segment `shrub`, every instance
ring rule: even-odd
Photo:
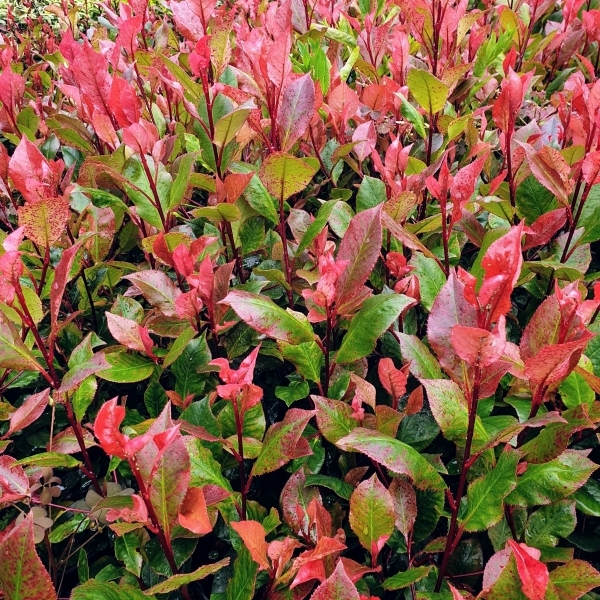
[[[7,600],[183,598],[301,600],[512,598],[534,600],[597,599],[600,484],[597,479],[600,372],[598,259],[600,185],[599,11],[590,2],[539,0],[470,6],[466,1],[353,2],[173,0],[163,7],[134,0],[87,14],[65,5],[51,7],[56,27],[30,20],[2,39],[0,181],[0,504],[0,589]]]

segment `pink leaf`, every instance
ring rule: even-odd
[[[330,577],[317,588],[312,596],[311,600],[359,600],[359,595],[356,588],[344,570],[343,564],[339,561],[335,570]]]
[[[308,73],[290,83],[285,89],[277,116],[277,125],[279,129],[282,150],[287,152],[306,131],[312,119],[315,107],[315,85]]]
[[[549,579],[549,575],[547,566],[539,561],[539,550],[529,547],[524,544],[518,544],[509,538],[508,543],[516,560],[522,590],[529,600],[544,600]],[[537,557],[532,555],[537,553]]]
[[[0,504],[18,501],[28,496],[29,492],[29,481],[27,476],[23,469],[20,465],[16,465],[16,459],[3,454],[0,458]]]
[[[490,332],[479,328],[467,327],[457,325],[452,328],[451,339],[454,348],[459,356],[470,365],[484,367],[488,367],[499,361],[504,352],[506,344],[505,319],[502,315],[498,322],[497,332]]]
[[[49,576],[35,549],[33,513],[29,512],[24,520],[3,537],[0,543],[0,554],[2,558],[0,562],[0,589],[2,589],[7,600],[56,600],[56,594]]]
[[[24,402],[11,416],[9,429],[3,437],[8,437],[14,433],[23,429],[35,422],[42,414],[48,403],[49,399],[50,389],[48,388],[43,391],[29,396]]]

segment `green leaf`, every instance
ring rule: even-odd
[[[367,176],[362,179],[356,198],[356,209],[357,213],[376,206],[385,202],[387,197],[385,184],[382,180]]]
[[[146,595],[163,594],[169,593],[178,589],[182,586],[202,579],[218,571],[229,564],[230,560],[228,557],[224,559],[212,564],[202,566],[190,573],[180,574],[173,576],[162,582],[153,586],[144,592]]]
[[[189,394],[200,395],[204,392],[204,390],[208,374],[198,373],[198,368],[208,364],[212,358],[207,344],[205,335],[191,340],[185,347],[178,358],[173,363],[170,369],[176,380],[175,390],[184,400]]]
[[[461,447],[465,446],[469,417],[467,402],[462,391],[457,384],[452,381],[443,379],[429,380],[424,379],[420,381],[426,389],[429,405],[436,421],[440,427],[445,438]],[[488,439],[488,435],[478,415],[476,419],[473,440],[473,448],[476,450],[483,446]]]
[[[412,124],[416,132],[422,139],[426,139],[426,132],[423,117],[407,99],[403,95],[398,93],[402,103],[401,106],[401,115]]]
[[[240,211],[235,204],[220,203],[215,206],[210,206],[198,208],[192,211],[193,216],[197,218],[206,218],[216,223],[237,221],[240,217]]]
[[[350,511],[349,520],[351,528],[358,538],[361,544],[368,552],[377,554],[378,541],[383,537],[388,537],[392,534],[395,524],[395,515],[394,504],[391,494],[379,480],[375,473],[371,478],[360,483],[353,493],[350,499]]]
[[[514,504],[526,507],[530,506],[550,504],[568,497],[578,489],[583,486],[589,477],[596,469],[597,465],[578,452],[571,450],[566,450],[558,458],[547,463],[536,465],[529,465],[525,473],[518,478],[517,486],[506,498],[507,504]]]
[[[574,497],[578,510],[585,514],[596,517],[600,517],[600,484],[597,480],[590,478],[584,485],[584,486],[575,492]]]
[[[550,579],[546,597],[549,600],[577,600],[583,596],[588,592],[600,586],[600,573],[586,561],[580,560],[572,560],[550,572]]]
[[[246,108],[240,108],[229,113],[222,117],[215,123],[214,130],[214,137],[213,141],[216,146],[220,148],[226,146],[229,142],[233,140],[246,121],[251,111]]]
[[[258,214],[267,219],[273,224],[277,224],[279,220],[278,210],[273,198],[256,174],[250,181],[243,194],[244,197],[248,203]],[[229,168],[234,173],[249,173],[254,171],[251,166],[243,163],[232,163]]]
[[[444,481],[429,462],[416,450],[400,441],[375,431],[363,428],[356,428],[348,435],[338,441],[336,445],[343,450],[359,452],[380,463],[394,473],[400,475],[405,475],[411,478],[415,487],[422,489],[445,490]]]
[[[303,380],[304,381],[293,381],[287,386],[277,386],[275,389],[275,396],[286,403],[288,407],[295,402],[306,398],[309,394],[309,386],[307,382]]]
[[[163,367],[166,368],[170,366],[183,352],[187,345],[196,335],[196,330],[190,326],[183,331],[175,340],[169,350],[163,361]]]
[[[308,226],[296,251],[296,255],[301,254],[314,240],[327,224],[329,218],[334,208],[339,201],[338,199],[332,199],[322,204],[313,222]]]
[[[356,419],[352,418],[352,409],[347,403],[319,396],[314,395],[310,396],[313,401],[317,412],[316,415],[317,424],[322,435],[331,443],[336,443],[342,438],[352,432],[358,423]]]
[[[38,363],[22,341],[20,336],[12,323],[11,324],[4,313],[0,310],[0,367],[20,371],[43,371],[43,369]]]
[[[446,282],[446,278],[440,266],[433,258],[429,258],[418,252],[413,253],[409,264],[415,267],[414,274],[418,277],[422,304],[427,311],[431,311],[434,302],[440,291]]]
[[[320,382],[321,367],[323,362],[323,354],[317,343],[312,342],[305,342],[295,345],[290,345],[280,341],[279,347],[283,357],[294,365],[299,374],[309,381]]]
[[[407,84],[411,93],[421,107],[431,115],[438,113],[444,108],[449,92],[448,86],[427,71],[414,68],[408,71]]]
[[[77,422],[81,422],[87,410],[93,401],[98,387],[96,378],[92,375],[82,381],[71,397],[71,401],[73,409]]]
[[[428,566],[420,566],[422,567],[413,568],[403,572],[400,572],[391,577],[384,580],[383,585],[384,589],[389,590],[396,590],[404,588],[422,579],[428,575],[432,567]]]
[[[594,185],[589,192],[587,199],[582,209],[580,219],[577,224],[577,227],[583,227],[584,231],[583,236],[577,241],[578,245],[594,242],[600,240],[600,185]]]
[[[233,289],[220,303],[229,305],[245,323],[255,330],[272,338],[292,344],[299,344],[303,342],[310,342],[314,340],[314,333],[308,319],[300,313],[282,309],[266,296],[251,293]]]
[[[113,353],[108,353],[104,355],[111,368],[100,371],[95,376],[105,380],[117,383],[133,383],[145,380],[154,372],[155,365],[151,360],[137,355],[124,352],[117,352]]]
[[[259,566],[252,558],[250,553],[245,546],[241,547],[233,567],[233,575],[228,583],[225,595],[225,600],[252,600],[255,590],[256,579]]]
[[[190,458],[191,477],[190,482],[190,487],[203,487],[207,485],[214,485],[231,492],[232,490],[230,483],[223,475],[221,471],[221,466],[214,458],[211,452],[203,446],[201,442],[190,437],[186,439],[186,444]]]
[[[117,584],[113,582],[102,583],[91,578],[84,584],[75,588],[71,594],[71,600],[148,600],[149,597],[140,590],[125,584]]]
[[[380,294],[366,299],[361,309],[352,319],[348,330],[336,355],[335,360],[337,364],[345,364],[353,362],[369,355],[375,347],[377,340],[398,317],[403,310],[414,302],[411,298],[400,294]]]
[[[568,537],[574,530],[577,523],[575,506],[575,502],[571,500],[564,500],[553,504],[542,507],[531,514],[527,523],[525,530],[525,543],[529,546],[535,547],[541,549],[547,547],[554,547],[559,543],[560,539]]]
[[[45,452],[35,455],[26,457],[16,462],[15,464],[41,467],[66,468],[73,468],[81,464],[81,461],[69,455],[56,452]]]
[[[149,416],[152,418],[156,418],[162,411],[168,401],[168,397],[163,387],[157,382],[153,381],[148,386],[144,394],[144,403],[148,411]]]
[[[504,506],[503,500],[515,487],[517,482],[516,471],[520,456],[518,452],[507,447],[499,457],[497,465],[485,475],[472,482],[468,488],[467,497],[466,513],[462,519],[462,525],[466,531],[471,532],[485,530],[494,525],[502,519]]]
[[[268,156],[261,166],[260,173],[260,177],[270,194],[280,201],[285,201],[293,195],[303,191],[319,168],[310,165],[305,161],[285,153],[277,152]]]
[[[591,407],[595,399],[595,394],[582,375],[573,371],[567,377],[559,386],[559,391],[563,402],[567,408],[573,408],[578,405],[582,404],[586,404]]]
[[[530,225],[541,216],[559,207],[559,205],[553,194],[540,184],[535,177],[529,176],[517,187],[516,194],[516,201],[517,213],[521,218],[526,220],[527,225]]]
[[[286,412],[284,420],[271,426],[266,433],[260,453],[251,471],[251,476],[259,476],[274,471],[294,458],[298,443],[306,426],[316,412],[293,408]]]
[[[528,600],[527,596],[522,591],[522,587],[520,578],[518,572],[514,554],[511,552],[508,563],[500,573],[499,577],[492,586],[490,591],[486,597],[486,600]]]
[[[400,346],[403,359],[409,363],[409,369],[411,374],[418,379],[442,379],[442,371],[438,361],[433,355],[427,346],[416,336],[399,332],[397,334],[400,340]]]
[[[321,486],[330,489],[336,493],[337,495],[346,500],[350,500],[354,488],[349,484],[337,478],[325,475],[317,474],[306,475],[306,486]]]
[[[57,526],[52,528],[52,529],[48,536],[50,542],[54,544],[62,541],[73,534],[85,531],[90,526],[90,521],[86,515],[80,513],[72,515],[73,517]]]
[[[179,163],[177,175],[171,188],[170,193],[168,207],[169,212],[177,209],[184,199],[186,191],[188,187],[191,173],[193,172],[196,155],[195,153],[190,153],[182,156]]]
[[[116,558],[122,562],[126,569],[138,577],[140,576],[143,563],[143,558],[138,549],[143,545],[143,536],[137,531],[133,531],[124,534],[116,538],[114,546]]]

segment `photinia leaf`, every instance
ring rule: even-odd
[[[255,586],[258,570],[258,566],[251,556],[249,551],[244,546],[240,550],[233,566],[233,575],[228,584],[225,594],[225,600],[251,600],[254,596]]]
[[[600,586],[600,573],[586,561],[580,560],[572,560],[564,564],[559,566],[550,573],[546,599],[550,600],[577,600],[596,587]]]
[[[315,411],[310,411],[292,408],[286,412],[284,420],[271,426],[266,433],[260,453],[252,469],[251,475],[256,476],[274,471],[296,457],[296,447],[309,420],[315,415]]]
[[[529,548],[522,544],[518,544],[509,538],[508,543],[512,551],[516,561],[518,573],[521,581],[522,590],[529,600],[544,600],[549,579],[548,568],[528,552]]]
[[[269,561],[267,557],[267,551],[266,532],[262,524],[256,521],[250,520],[236,522],[231,522],[231,526],[242,539],[250,553],[254,561],[258,564],[260,569],[268,570],[270,568]]]
[[[380,543],[385,543],[394,530],[395,520],[394,502],[390,493],[374,474],[371,478],[360,483],[353,493],[350,499],[350,525],[363,547],[372,554],[374,564],[381,547]]]
[[[282,152],[277,152],[269,155],[262,164],[260,170],[260,178],[266,187],[270,194],[282,202],[306,188],[306,187],[316,173],[317,169],[303,160]]]
[[[146,300],[166,316],[176,316],[175,303],[176,299],[181,293],[167,274],[161,271],[151,270],[146,270],[123,277],[128,280],[138,288]]]
[[[461,448],[465,443],[469,417],[469,409],[463,393],[459,386],[452,381],[440,379],[436,380],[423,380],[421,382],[425,388],[433,416],[443,432],[445,438],[455,443]],[[486,442],[488,435],[479,417],[477,417],[474,430],[473,445],[475,449],[480,448]]]
[[[260,333],[281,341],[291,344],[299,344],[305,342],[311,342],[315,339],[312,328],[306,317],[298,313],[282,309],[271,300],[264,296],[238,290],[233,290],[219,303],[231,306],[241,319],[248,325]]]
[[[408,71],[407,82],[408,88],[415,99],[419,104],[428,114],[433,115],[439,112],[444,108],[449,92],[448,86],[427,71],[414,68]]]
[[[400,332],[396,334],[399,336],[401,352],[403,359],[409,363],[409,370],[412,375],[419,379],[442,379],[442,371],[438,362],[432,354],[428,347],[416,336]]]
[[[315,108],[315,87],[311,75],[307,73],[287,85],[283,93],[276,121],[279,131],[281,149],[285,152],[289,151],[295,143],[306,131],[310,124]]]
[[[505,498],[507,503],[522,506],[530,506],[550,504],[568,497],[575,491],[584,485],[589,477],[596,469],[597,465],[591,461],[582,453],[572,450],[566,450],[557,458],[547,463],[536,465],[528,465],[527,469],[518,479],[516,488]]]
[[[343,339],[335,358],[337,364],[344,364],[354,362],[370,354],[373,350],[378,339],[398,317],[402,311],[414,303],[413,299],[400,294],[381,294],[366,299],[361,309],[352,319],[348,330]]]
[[[198,535],[203,535],[212,532],[212,525],[208,514],[204,492],[201,488],[195,487],[189,487],[182,503],[179,509],[179,524]]]
[[[45,198],[41,199],[34,204],[27,204],[19,208],[18,213],[19,225],[24,227],[25,234],[29,239],[43,248],[50,248],[63,234],[70,215],[69,202],[67,198],[63,197]]]
[[[576,512],[576,504],[574,500],[564,500],[540,508],[531,514],[527,522],[524,533],[527,545],[540,549],[548,548],[556,546],[559,542],[561,538],[567,538],[575,529],[577,523]]]
[[[7,369],[13,369],[19,371],[36,371],[43,372],[42,368],[22,341],[20,336],[15,328],[2,311],[0,311],[0,367]]]
[[[400,441],[375,431],[363,428],[356,428],[353,432],[339,440],[336,444],[342,450],[360,452],[383,465],[397,475],[405,475],[411,478],[415,486],[421,489],[443,490],[446,486],[440,476],[426,459],[421,456],[415,449]]]
[[[384,388],[394,401],[397,401],[406,391],[407,376],[404,371],[396,368],[392,359],[390,358],[384,358],[379,360],[378,367],[378,376],[381,383]]]
[[[355,586],[344,570],[343,564],[340,560],[331,576],[318,587],[312,595],[311,600],[359,600],[359,595]]]
[[[8,437],[14,433],[19,431],[32,424],[40,417],[47,406],[50,398],[50,389],[48,388],[40,392],[29,396],[23,403],[11,416],[9,429],[3,437]]]
[[[202,579],[217,572],[228,565],[231,559],[225,558],[218,562],[202,566],[190,573],[180,574],[172,576],[165,580],[144,591],[146,597],[158,594],[167,594],[173,591],[177,590],[183,586]]]
[[[338,308],[343,314],[343,305],[351,302],[354,297],[358,295],[361,287],[367,280],[379,256],[382,239],[381,214],[383,206],[379,205],[361,212],[352,218],[340,244],[337,256],[338,261],[349,261],[348,265],[339,277],[336,284],[336,296]]]
[[[56,600],[57,596],[48,573],[36,552],[34,540],[34,524],[33,513],[29,512],[23,521],[17,525],[0,540],[0,553],[2,557],[0,564],[0,586],[7,600]]]
[[[395,515],[395,524],[397,528],[404,536],[408,541],[409,535],[413,528],[417,517],[417,501],[415,492],[412,486],[405,480],[399,477],[393,479],[390,485],[389,490],[393,500]]]
[[[472,482],[469,486],[467,494],[467,504],[464,516],[459,515],[465,531],[481,531],[489,528],[501,520],[504,513],[503,499],[515,488],[517,481],[516,472],[521,453],[507,446],[501,454],[495,467],[485,475]]]
[[[104,355],[109,368],[96,372],[97,377],[109,381],[120,383],[133,383],[145,380],[154,372],[155,365],[152,361],[137,355],[120,352],[112,352]]]
[[[391,577],[387,578],[383,583],[384,590],[396,590],[408,587],[412,584],[422,579],[428,575],[431,569],[429,566],[419,566],[421,567],[411,568],[406,571],[400,572]]]
[[[28,495],[30,486],[28,478],[22,466],[18,465],[16,459],[2,454],[0,457],[0,502],[3,504],[20,500]]]
[[[251,111],[247,108],[241,108],[236,110],[235,110],[222,117],[215,123],[214,130],[214,136],[213,141],[216,146],[220,148],[227,146],[228,143],[234,139],[248,118]]]
[[[71,600],[148,600],[149,596],[140,590],[129,585],[111,582],[101,582],[94,579],[90,579],[82,585],[75,588],[71,595]]]
[[[319,429],[322,435],[330,442],[335,444],[342,438],[352,432],[352,430],[359,424],[352,416],[352,408],[346,403],[338,400],[334,400],[320,396],[312,395],[311,398],[313,400],[316,410],[316,418]]]

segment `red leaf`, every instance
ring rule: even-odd
[[[12,70],[11,65],[4,65],[0,78],[0,100],[7,111],[14,117],[23,98],[25,90],[25,81],[24,77],[16,73]]]
[[[2,540],[0,544],[0,554],[2,558],[0,562],[0,586],[7,600],[56,600],[56,593],[53,587],[49,576],[35,549],[33,516],[31,511],[23,521],[11,530]]]
[[[340,561],[342,564],[346,573],[352,582],[355,583],[361,579],[365,574],[372,573],[377,573],[381,571],[381,566],[379,565],[375,568],[370,568],[363,565],[345,557],[340,557]]]
[[[532,551],[537,554],[539,559],[539,551],[522,544],[518,544],[509,538],[508,542],[515,558],[523,592],[529,600],[544,600],[549,579],[548,567],[532,556]]]
[[[312,579],[317,579],[322,582],[326,579],[324,558],[337,555],[347,547],[336,538],[322,536],[318,541],[313,550],[304,551],[293,563],[293,569],[299,570],[290,587],[293,588],[303,583]]]
[[[299,469],[296,473],[292,474],[284,486],[280,498],[280,502],[283,519],[294,533],[308,535],[308,515],[307,511],[309,503],[313,500],[320,500],[320,495],[317,486],[306,487],[306,476],[303,470]]]
[[[262,524],[256,521],[249,520],[238,522],[231,522],[231,526],[239,535],[250,552],[253,560],[259,565],[260,569],[269,570],[270,567],[267,555],[268,546],[266,540],[266,532]]]
[[[315,590],[311,600],[359,600],[359,595],[357,589],[348,576],[345,571],[342,563],[338,562],[335,570],[332,575]]]
[[[35,422],[42,414],[48,403],[49,399],[50,389],[48,388],[41,392],[29,396],[24,402],[11,416],[9,429],[3,437],[8,437],[14,433],[21,430]]]
[[[336,261],[345,260],[350,262],[338,279],[336,285],[337,309],[344,313],[344,305],[348,305],[356,297],[360,294],[363,285],[368,279],[379,256],[382,240],[382,233],[381,218],[382,204],[373,208],[363,211],[353,217],[341,242],[337,256]]]
[[[144,352],[146,349],[140,334],[138,323],[134,321],[118,315],[107,312],[106,315],[108,328],[112,336],[121,344],[129,349]]]
[[[109,100],[110,107],[120,127],[124,128],[136,123],[140,120],[140,100],[131,85],[125,79],[115,76],[112,81]]]
[[[125,408],[117,404],[117,398],[105,402],[98,413],[94,425],[94,433],[104,451],[108,454],[124,459],[132,458],[139,450],[149,443],[151,436],[149,432],[131,440],[128,436],[122,434],[119,430],[120,425],[125,417]]]
[[[507,77],[502,82],[501,92],[495,102],[492,110],[492,114],[495,124],[505,133],[512,134],[517,116],[523,102],[526,91],[529,84],[534,73],[533,71],[522,76],[517,75],[510,67]]]
[[[54,280],[52,283],[50,295],[51,327],[51,337],[55,337],[57,333],[58,318],[63,295],[66,287],[67,282],[71,279],[71,270],[74,260],[81,245],[82,241],[78,242],[63,252],[61,259],[55,270]]]
[[[50,162],[45,158],[37,147],[24,135],[12,155],[9,165],[9,175],[18,191],[22,194],[26,201],[34,203],[43,198],[49,198],[56,197],[61,175],[65,165],[62,160]]]
[[[413,390],[410,394],[404,411],[406,415],[412,415],[420,412],[423,406],[424,395],[423,392],[423,387],[419,386]]]
[[[505,319],[502,315],[498,322],[497,332],[490,332],[479,328],[467,327],[457,325],[452,328],[451,339],[453,345],[458,355],[470,365],[484,367],[488,367],[499,361],[504,352],[506,344]]]
[[[396,402],[406,391],[407,376],[404,371],[396,368],[392,359],[390,358],[384,358],[379,361],[378,368],[378,373],[379,379],[384,388],[392,398],[393,402]]]
[[[480,157],[468,165],[459,170],[453,180],[450,190],[450,194],[453,205],[452,215],[451,220],[452,224],[457,223],[462,217],[462,212],[466,204],[471,198],[475,190],[475,185],[487,158],[489,153],[485,152],[483,156]]]
[[[179,511],[179,523],[187,529],[198,535],[203,535],[212,532],[212,525],[209,518],[205,496],[202,489],[197,487],[189,487]]]
[[[477,312],[475,308],[465,297],[465,286],[452,271],[435,300],[428,321],[427,339],[435,352],[443,369],[455,380],[461,382],[463,378],[463,361],[457,354],[451,342],[451,332],[454,326],[459,324],[463,326],[477,327]]]
[[[570,178],[570,166],[563,157],[559,150],[548,146],[543,146],[539,151],[535,151],[529,144],[521,144],[527,155],[528,161],[528,165],[536,179],[545,187],[556,196],[561,203],[566,206],[569,202],[569,196],[573,190],[573,184]]]
[[[288,84],[284,91],[277,116],[277,124],[279,131],[282,152],[288,151],[306,131],[311,121],[315,108],[315,87],[311,75],[308,73]]]
[[[20,465],[15,465],[16,459],[6,455],[0,455],[0,504],[18,501],[28,496],[29,492],[29,481],[27,476],[23,469]]]
[[[482,285],[479,291],[479,303],[484,308],[489,307],[487,320],[488,324],[496,323],[500,316],[507,314],[511,308],[511,301],[510,296],[519,277],[523,261],[521,246],[521,240],[523,232],[523,221],[518,226],[512,227],[508,233],[492,243],[486,252],[482,262],[482,266],[485,272]]]
[[[556,232],[560,230],[566,222],[567,216],[567,212],[565,208],[560,208],[541,215],[531,226],[528,232],[526,230],[525,242],[523,246],[523,251],[539,246],[548,244]]]

